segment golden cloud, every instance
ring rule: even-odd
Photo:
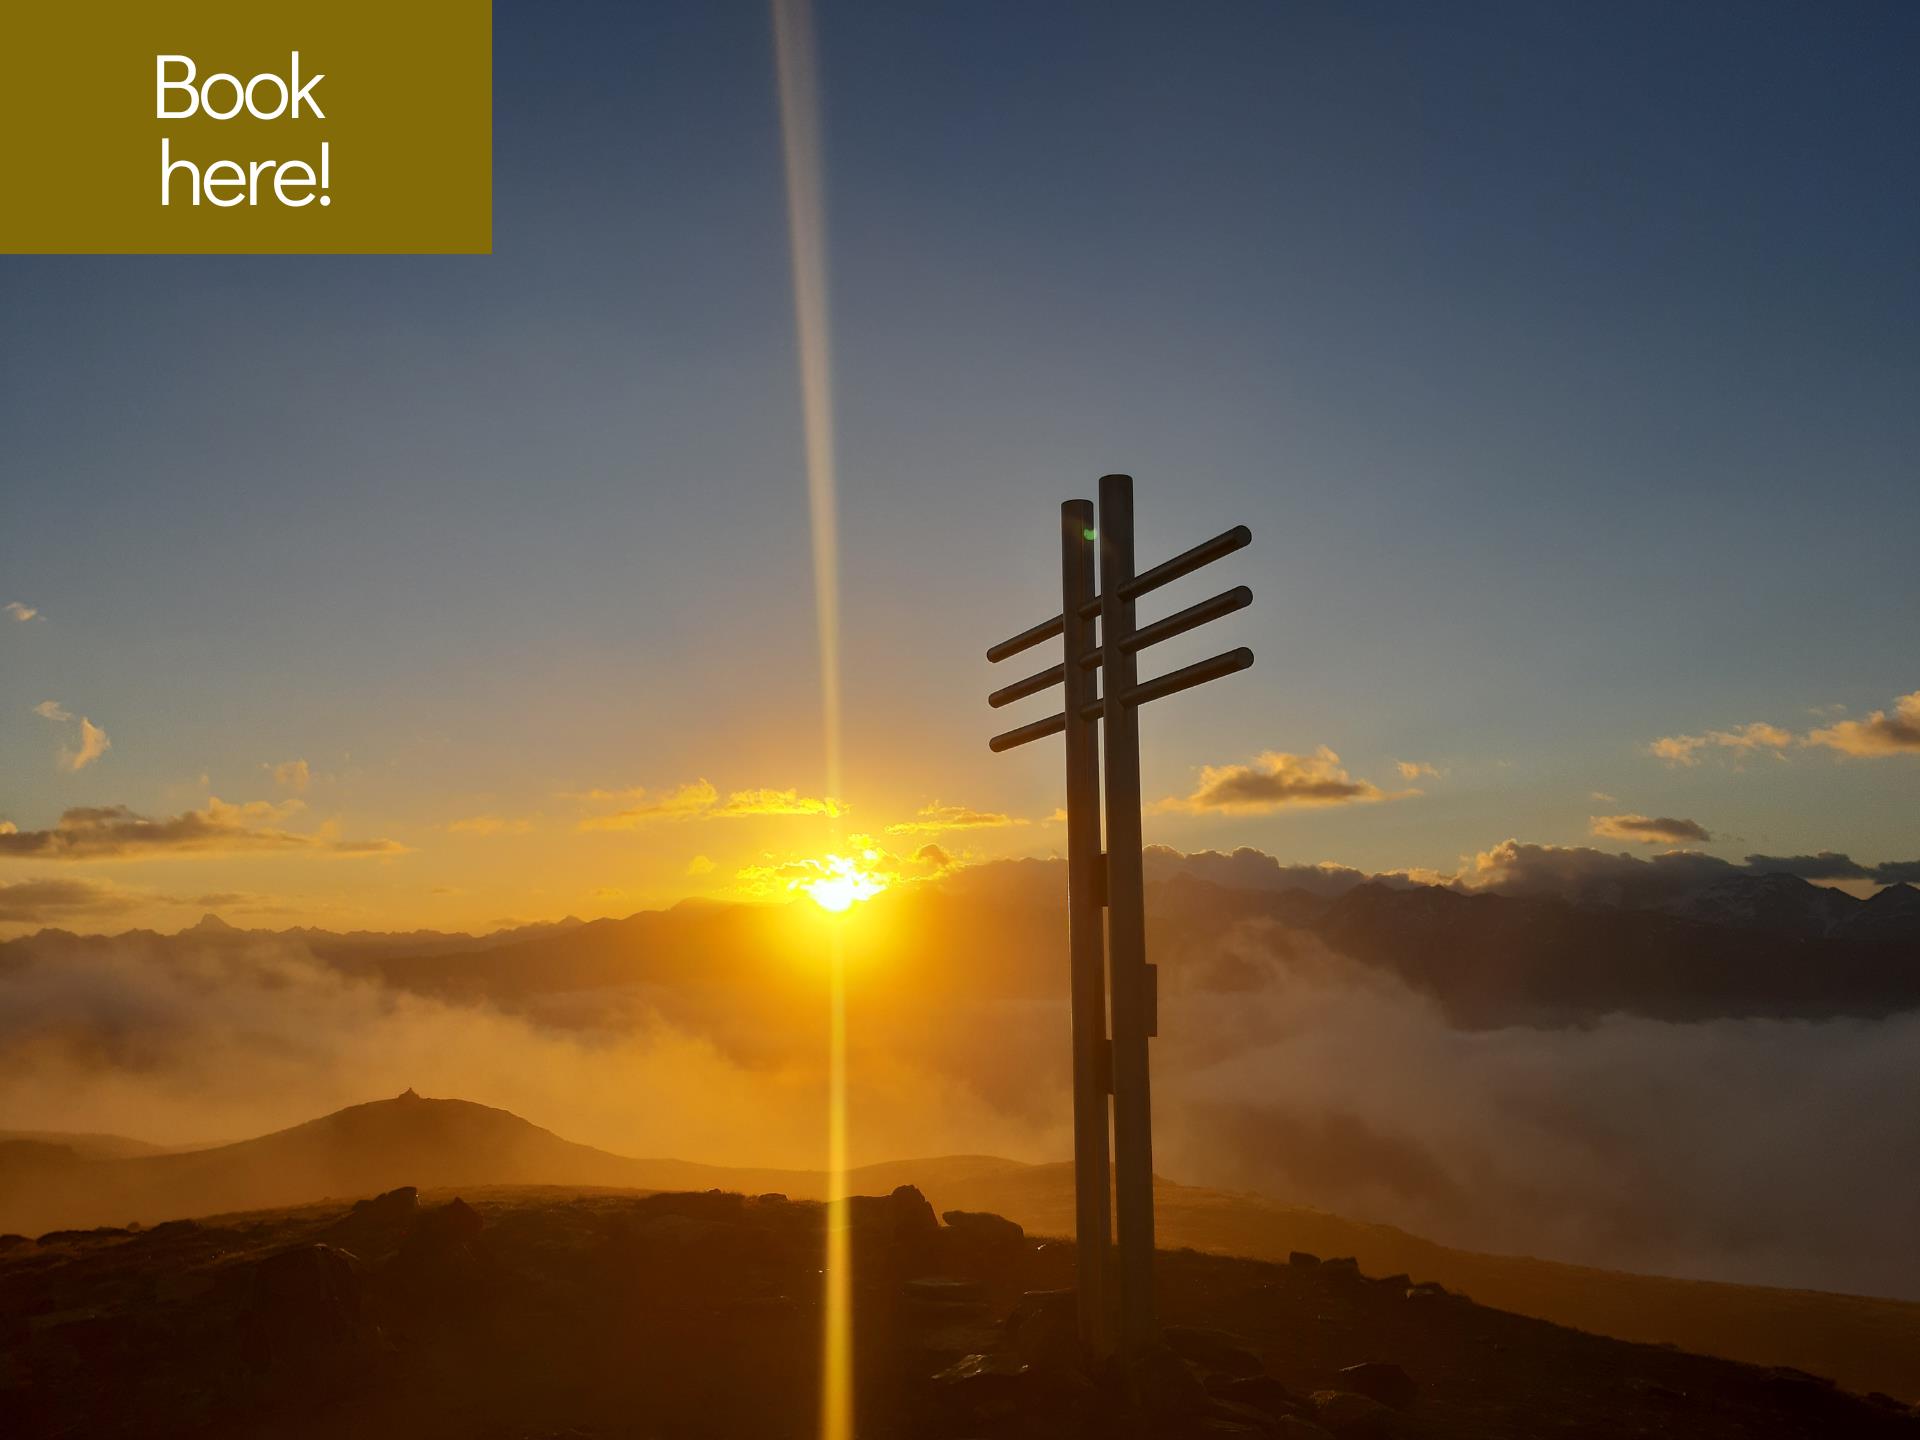
[[[272,775],[278,785],[296,794],[304,794],[311,784],[311,772],[306,759],[294,759],[272,766]]]
[[[1262,752],[1251,763],[1203,767],[1196,790],[1185,798],[1171,797],[1159,803],[1156,809],[1235,814],[1261,814],[1285,808],[1304,808],[1376,802],[1390,797],[1373,783],[1353,778],[1340,764],[1338,754],[1322,745],[1310,757],[1275,751]]]
[[[716,788],[704,778],[663,793],[637,788],[622,791],[592,790],[578,797],[594,803],[619,802],[625,807],[610,814],[590,816],[580,822],[581,831],[628,831],[655,821],[706,818],[738,818],[780,816],[811,816],[836,817],[847,812],[844,804],[833,799],[804,796],[795,789],[756,788],[732,791],[723,802]]]
[[[810,882],[829,880],[847,866],[884,883],[882,889],[907,881],[937,879],[965,863],[937,844],[924,844],[908,856],[902,856],[874,844],[870,835],[849,836],[846,856],[822,855],[792,856],[782,859],[767,856],[764,863],[742,867],[735,872],[731,888],[743,898],[754,900],[785,900]]]
[[[326,833],[300,834],[273,827],[301,806],[297,800],[276,804],[264,801],[230,804],[212,796],[206,809],[158,819],[140,815],[123,805],[68,809],[51,829],[10,830],[0,834],[0,857],[72,861],[138,859],[209,853],[289,851],[337,855],[403,854],[407,847],[387,839],[345,841]]]
[[[1650,817],[1634,813],[1615,815],[1590,817],[1590,831],[1594,836],[1645,844],[1674,844],[1711,841],[1711,834],[1695,820],[1670,817]]]
[[[1846,720],[1809,733],[1806,744],[1826,747],[1847,755],[1859,757],[1880,757],[1897,754],[1920,754],[1920,690],[1896,698],[1892,715],[1882,710],[1873,711],[1865,720]]]
[[[1029,821],[997,812],[984,812],[962,805],[944,805],[937,801],[916,811],[916,819],[888,825],[888,832],[894,834],[934,833],[953,829],[995,828],[1027,825]]]
[[[1744,754],[1762,750],[1773,752],[1777,758],[1784,758],[1784,751],[1796,742],[1792,732],[1768,723],[1756,721],[1728,730],[1712,730],[1700,735],[1675,735],[1658,738],[1648,746],[1649,753],[1674,765],[1692,765],[1697,763],[1701,752],[1710,748],[1724,749]]]

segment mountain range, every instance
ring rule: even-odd
[[[1377,878],[1344,885],[1224,884],[1194,869],[1160,865],[1148,887],[1149,946],[1168,972],[1239,932],[1311,936],[1340,954],[1390,972],[1436,999],[1460,1028],[1579,1024],[1608,1013],[1664,1019],[1880,1017],[1920,1007],[1920,888],[1896,883],[1865,899],[1784,873],[1732,872],[1652,906],[1584,903],[1557,897],[1484,893]],[[331,966],[425,993],[517,1003],[538,995],[637,985],[685,1004],[700,993],[762,996],[775,1016],[796,937],[785,906],[688,902],[621,918],[525,927],[483,935],[236,929],[212,916],[172,937],[142,930],[110,938],[47,930],[0,944],[0,986],[11,969],[92,948],[137,942],[164,955],[208,948],[291,944]],[[968,995],[1053,995],[1063,919],[1063,868],[1051,862],[1011,862],[960,873],[946,884],[903,886],[866,904],[879,924],[850,931],[857,944],[878,945],[866,935],[915,936],[911,947],[892,940],[894,969],[918,985],[963,987]]]

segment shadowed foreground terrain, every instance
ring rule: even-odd
[[[9,1435],[542,1437],[807,1436],[815,1428],[823,1206],[775,1195],[621,1193],[519,1188],[421,1197],[408,1187],[366,1201],[11,1241],[0,1255],[0,1431]],[[1368,1277],[1350,1261],[1299,1256],[1286,1265],[1171,1251],[1158,1264],[1168,1345],[1126,1365],[1090,1365],[1077,1352],[1064,1295],[1074,1270],[1071,1245],[1032,1240],[998,1217],[954,1211],[943,1225],[915,1188],[852,1201],[858,1406],[861,1433],[957,1440],[965,1436],[1509,1436],[1894,1437],[1920,1434],[1920,1422],[1895,1401],[1858,1398],[1816,1378],[1592,1336],[1484,1307],[1415,1276]]]
[[[508,1112],[461,1101],[409,1095],[356,1106],[269,1136],[201,1151],[147,1156],[95,1136],[74,1147],[51,1135],[0,1146],[0,1229],[30,1237],[61,1228],[154,1224],[185,1216],[302,1205],[322,1197],[365,1197],[408,1183],[472,1194],[484,1187],[539,1184],[593,1189],[780,1192],[801,1200],[825,1198],[825,1179],[819,1172],[731,1168],[625,1157],[569,1142]],[[1354,1257],[1367,1274],[1413,1273],[1492,1306],[1627,1340],[1659,1343],[1764,1365],[1788,1365],[1834,1378],[1850,1388],[1920,1400],[1920,1304],[1889,1299],[1673,1279],[1448,1248],[1399,1230],[1249,1195],[1158,1181],[1155,1191],[1161,1243],[1250,1258],[1284,1261],[1293,1250]],[[866,1166],[847,1177],[854,1193],[885,1193],[902,1184],[918,1185],[937,1208],[997,1212],[1042,1235],[1069,1234],[1073,1223],[1072,1169],[973,1155]],[[33,1252],[16,1240],[11,1255]]]

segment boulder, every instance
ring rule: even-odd
[[[1200,1377],[1189,1364],[1165,1344],[1158,1343],[1116,1358],[1114,1365],[1120,1395],[1151,1422],[1168,1427],[1206,1414],[1212,1402]]]
[[[1312,1414],[1312,1407],[1304,1398],[1294,1394],[1279,1380],[1267,1375],[1235,1376],[1217,1374],[1208,1378],[1207,1389],[1214,1397],[1252,1406],[1273,1417]]]
[[[1316,1267],[1321,1263],[1320,1258],[1312,1253],[1294,1250],[1288,1254],[1288,1265],[1299,1268]]]
[[[1076,1291],[1069,1289],[1026,1291],[1003,1325],[1007,1347],[1030,1365],[1040,1368],[1083,1368],[1086,1359],[1079,1335]]]
[[[956,1238],[984,1250],[1017,1250],[1025,1243],[1025,1230],[1017,1223],[993,1213],[952,1210],[943,1214],[942,1219]]]
[[[1016,1356],[996,1352],[969,1354],[934,1376],[934,1386],[946,1393],[955,1408],[976,1421],[992,1421],[1018,1413],[1027,1407],[1033,1388],[1029,1380],[1029,1367]]]
[[[243,1332],[246,1354],[256,1368],[281,1372],[325,1366],[369,1341],[374,1331],[366,1315],[358,1261],[350,1253],[322,1243],[294,1246],[265,1258],[254,1267]]]
[[[848,1222],[851,1228],[865,1240],[888,1244],[913,1253],[923,1251],[938,1234],[939,1226],[931,1205],[916,1187],[902,1184],[885,1197],[851,1196],[846,1200]]]
[[[353,1205],[350,1215],[370,1222],[387,1223],[409,1223],[418,1215],[419,1207],[417,1186],[406,1185],[384,1192],[372,1198],[358,1201]]]
[[[1206,1327],[1174,1325],[1163,1328],[1162,1338],[1167,1347],[1183,1359],[1217,1373],[1242,1377],[1258,1375],[1264,1370],[1263,1362],[1241,1339],[1222,1331]]]
[[[1390,1440],[1396,1429],[1396,1413],[1372,1398],[1353,1392],[1321,1389],[1311,1396],[1317,1424],[1344,1440]]]
[[[1412,1403],[1418,1394],[1418,1385],[1399,1365],[1387,1362],[1369,1361],[1342,1368],[1335,1377],[1341,1389],[1365,1396],[1393,1409],[1404,1409]]]

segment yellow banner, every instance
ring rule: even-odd
[[[0,5],[0,253],[489,253],[491,246],[491,0],[114,0]]]

